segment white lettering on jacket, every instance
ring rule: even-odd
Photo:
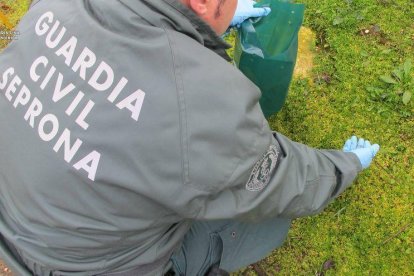
[[[71,141],[71,131],[66,128],[62,129],[59,119],[55,114],[45,112],[43,104],[37,97],[33,97],[30,90],[23,82],[20,76],[16,74],[15,69],[10,66],[2,75],[0,82],[0,90],[8,101],[13,102],[12,106],[16,109],[19,108],[27,107],[24,114],[23,118],[31,128],[35,130],[40,139],[45,142],[49,142],[53,143],[53,150],[57,153],[63,150],[63,160],[72,165],[75,170],[82,170],[86,172],[89,179],[94,182],[99,165],[101,154],[95,149],[83,156],[80,150],[83,144],[82,140],[76,138],[74,142]],[[88,125],[85,121],[86,116],[93,107],[93,103],[88,102],[75,121],[86,129]],[[47,65],[47,59],[41,58],[37,58],[30,69],[30,74],[33,81],[38,82],[40,77],[36,72],[36,67],[42,65]],[[55,101],[59,101],[61,97],[65,97],[69,92],[64,91],[68,86],[62,90],[60,84],[58,84],[55,97]],[[79,98],[83,97],[81,91],[76,97],[74,101],[79,102]],[[73,112],[73,101],[70,107],[69,111]]]
[[[64,78],[63,74],[57,72],[56,68],[52,66],[48,70],[49,60],[45,56],[41,56],[34,61],[30,69],[30,75],[32,80],[36,83],[44,76],[40,76],[45,74],[40,87],[43,91],[54,79],[54,87],[52,97],[53,102],[57,103],[58,102],[65,98],[69,97],[73,98],[66,110],[66,115],[71,116],[74,111],[78,106],[80,104],[84,94],[82,91],[75,92],[76,87],[73,83],[69,83],[64,85]],[[83,104],[83,108],[76,118],[75,122],[81,127],[85,130],[87,130],[90,124],[86,122],[87,117],[95,104],[93,101],[89,100],[86,104]],[[45,70],[38,70],[38,67],[44,67],[41,69],[47,69]],[[38,72],[43,71],[43,74]]]
[[[60,22],[51,11],[49,11],[40,16],[35,26],[35,32],[38,37],[44,38],[44,42],[47,47],[53,50],[55,55],[63,59],[64,64],[80,77],[82,80],[87,81],[88,85],[96,91],[101,92],[108,92],[107,100],[121,110],[126,110],[130,112],[133,120],[138,121],[146,94],[142,89],[138,89],[126,95],[125,89],[128,83],[128,79],[122,76],[116,81],[116,73],[111,65],[104,60],[100,60],[93,50],[86,46],[80,49],[79,40],[76,36],[68,34],[69,30],[64,26]],[[47,74],[42,83],[41,88],[45,88],[55,73],[56,67],[51,66]],[[45,59],[43,58],[37,61],[31,73],[32,78],[35,82],[39,76],[36,70],[37,66],[46,66]],[[80,51],[78,56],[74,55]]]

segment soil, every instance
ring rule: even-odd
[[[306,27],[301,27],[298,38],[299,42],[298,51],[298,55],[295,69],[294,74],[295,77],[299,77],[304,78],[309,77],[313,66],[313,62],[315,54],[314,48],[315,48],[316,35],[312,30]]]

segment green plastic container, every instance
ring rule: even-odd
[[[238,30],[235,47],[234,58],[237,67],[253,82],[260,88],[262,95],[260,102],[261,107],[266,118],[278,112],[282,107],[285,102],[296,61],[298,46],[298,35],[303,19],[305,8],[303,4],[294,4],[286,1],[268,0],[262,0],[257,6],[268,6],[273,10],[269,15],[258,20],[252,19],[244,21]]]

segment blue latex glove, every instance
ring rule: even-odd
[[[363,138],[358,139],[356,136],[352,136],[351,138],[346,141],[344,146],[343,149],[344,152],[351,152],[355,154],[356,154],[360,161],[363,168],[368,168],[379,149],[380,148],[378,144],[371,145],[370,141],[362,139]]]
[[[230,26],[239,26],[242,22],[251,17],[258,17],[267,16],[271,11],[272,10],[268,7],[259,7],[255,8],[254,6],[256,2],[252,0],[238,0],[238,2],[235,14],[231,22]]]

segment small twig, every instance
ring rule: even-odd
[[[382,243],[382,245],[386,244],[388,242],[392,239],[396,237],[406,230],[410,225],[410,223],[407,224],[403,227],[395,234],[390,237]]]
[[[335,216],[339,216],[342,211],[346,209],[346,207],[344,207],[338,211],[334,216],[335,218]]]

